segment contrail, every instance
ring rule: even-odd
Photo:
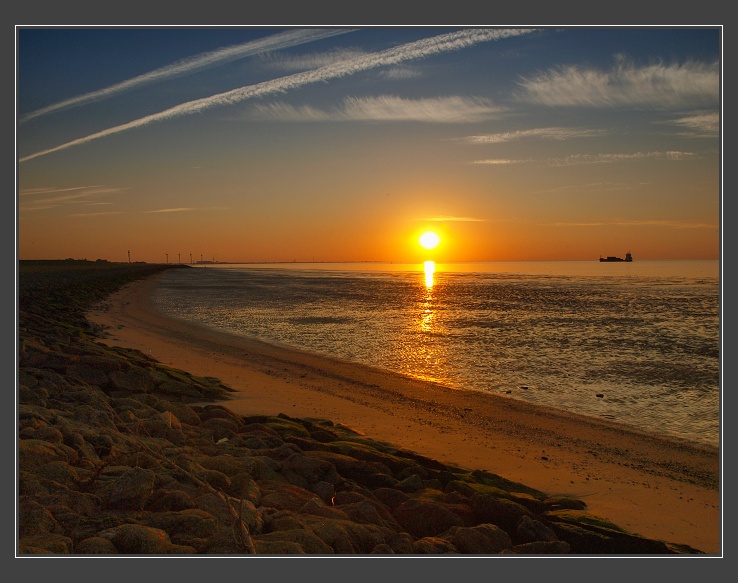
[[[315,69],[236,89],[209,97],[187,102],[160,112],[74,140],[58,146],[23,157],[18,162],[24,162],[51,153],[131,129],[148,125],[152,123],[201,112],[216,106],[235,104],[253,98],[275,93],[281,93],[310,84],[346,76],[378,67],[397,64],[404,61],[421,58],[440,53],[462,49],[479,43],[533,32],[535,29],[472,29],[454,32],[412,42],[376,53],[352,58]]]
[[[183,75],[259,53],[287,48],[350,32],[357,29],[298,29],[277,34],[262,39],[209,52],[183,60],[102,89],[62,101],[26,114],[19,119],[20,123],[54,112],[72,108],[91,102],[107,98],[143,85]]]

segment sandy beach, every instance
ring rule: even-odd
[[[479,392],[461,391],[367,367],[221,333],[158,314],[148,301],[156,282],[156,276],[124,287],[87,315],[91,321],[108,327],[107,344],[137,349],[163,363],[197,375],[217,377],[236,392],[224,405],[242,415],[283,413],[295,417],[330,419],[380,441],[388,442],[459,467],[485,470],[553,495],[569,495],[586,501],[590,512],[644,537],[688,545],[709,554],[721,554],[720,461],[718,449],[649,435],[603,420],[581,416]]]

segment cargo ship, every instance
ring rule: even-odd
[[[610,256],[604,257],[600,256],[599,261],[602,262],[632,262],[632,254],[628,251],[624,259],[619,257],[614,256]]]

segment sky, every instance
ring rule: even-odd
[[[721,27],[587,27],[473,28],[422,26],[313,27],[149,27],[16,27],[16,254],[19,259],[76,259],[170,263],[209,260],[228,262],[343,261],[422,262],[597,260],[599,256],[633,254],[634,260],[719,259],[721,247],[721,78]],[[437,233],[441,243],[430,251],[417,242],[425,230]]]

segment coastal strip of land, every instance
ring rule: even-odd
[[[124,286],[87,313],[87,319],[106,330],[105,345],[135,349],[165,365],[203,377],[217,378],[234,391],[221,405],[241,416],[284,414],[293,418],[326,419],[371,438],[450,464],[491,473],[557,497],[580,499],[586,503],[588,513],[604,518],[639,536],[690,546],[710,555],[721,552],[720,450],[668,437],[647,434],[615,423],[479,392],[457,390],[390,372],[220,332],[163,315],[149,302],[157,279],[156,275]]]

